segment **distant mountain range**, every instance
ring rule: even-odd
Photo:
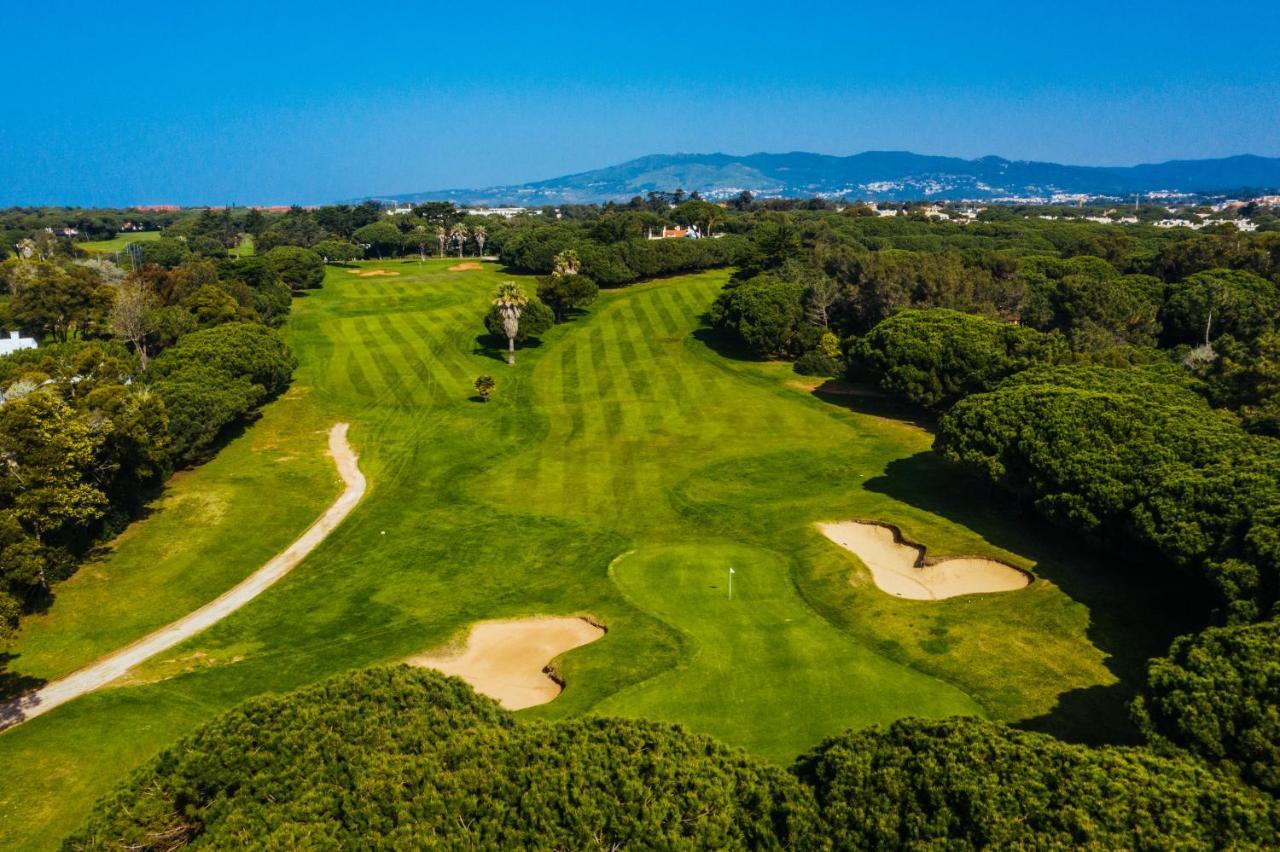
[[[614,166],[526,184],[406,193],[394,196],[378,196],[378,200],[409,202],[446,199],[459,204],[532,206],[620,201],[652,191],[696,191],[708,199],[726,199],[746,190],[758,196],[844,198],[874,200],[1063,200],[1063,196],[1109,196],[1124,199],[1139,193],[1212,194],[1280,188],[1280,159],[1247,155],[1218,159],[1174,161],[1128,167],[1093,167],[1010,160],[992,156],[974,160],[899,152],[868,152],[845,157],[795,152],[738,156],[722,154],[680,154],[647,156]]]

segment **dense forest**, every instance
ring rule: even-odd
[[[1280,805],[1270,796],[1217,775],[1186,755],[1157,756],[1142,748],[1089,748],[975,719],[907,721],[832,738],[783,770],[675,725],[606,718],[522,724],[458,679],[402,666],[348,673],[282,697],[259,698],[242,705],[156,757],[104,800],[63,848],[160,850],[200,844],[216,848],[587,848],[810,849],[1068,847],[1153,849],[1266,846],[1280,833]]]
[[[717,266],[735,270],[706,317],[715,347],[730,357],[791,360],[802,374],[872,385],[936,417],[936,450],[962,474],[988,483],[1012,505],[1075,532],[1085,544],[1120,544],[1177,582],[1202,588],[1207,630],[1180,638],[1150,668],[1132,712],[1146,746],[1096,750],[977,721],[902,724],[833,739],[783,774],[675,728],[607,721],[513,728],[492,706],[430,676],[378,671],[243,707],[157,760],[98,811],[73,848],[159,837],[339,844],[355,834],[389,846],[416,830],[449,842],[518,843],[553,836],[589,846],[644,836],[715,846],[1080,845],[1136,847],[1266,845],[1278,832],[1273,795],[1280,792],[1280,302],[1280,231],[1268,224],[1246,234],[1225,220],[1198,230],[1153,228],[1162,209],[1143,210],[1136,224],[1096,224],[1069,210],[988,208],[971,220],[943,219],[916,205],[888,217],[862,205],[740,199],[728,205],[657,194],[627,204],[534,211],[506,220],[431,203],[391,217],[371,204],[288,211],[195,211],[165,217],[162,233],[114,263],[78,250],[76,242],[28,231],[0,269],[8,323],[41,336],[43,348],[0,359],[0,448],[11,461],[0,482],[0,597],[9,626],[100,537],[120,528],[168,471],[206,456],[224,432],[289,383],[291,360],[272,329],[285,319],[291,291],[319,285],[325,262],[426,255],[495,256],[511,270],[541,275],[527,333],[536,333],[594,298],[595,289]],[[382,701],[421,721],[420,729],[371,731]],[[682,791],[675,804],[637,810],[631,797],[650,786]],[[302,721],[322,718],[334,757],[312,748]],[[267,807],[257,778],[290,790],[286,805]],[[318,701],[331,689],[360,712],[326,714]],[[368,812],[343,810],[347,790],[369,794]],[[247,234],[259,254],[231,259]],[[675,239],[650,239],[675,225],[690,231]],[[475,810],[481,792],[503,806]],[[491,786],[508,769],[521,783]]]

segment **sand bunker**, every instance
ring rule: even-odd
[[[463,262],[447,268],[451,272],[456,272],[481,269],[483,268],[481,264],[476,262]]]
[[[464,679],[479,692],[495,699],[506,709],[516,710],[549,702],[561,692],[562,685],[547,669],[552,659],[569,650],[588,644],[604,635],[605,630],[583,618],[565,617],[550,617],[507,621],[480,622],[473,626],[463,648],[410,658],[407,662],[412,665],[432,668]]]
[[[369,270],[350,270],[356,275],[360,277],[387,276],[398,276],[402,274],[397,271],[393,271],[378,269],[373,269]]]
[[[925,559],[925,547],[905,542],[896,528],[873,522],[847,521],[818,525],[820,530],[832,541],[855,554],[869,569],[877,586],[889,594],[912,600],[938,600],[963,595],[1012,591],[1024,588],[1031,582],[1031,576],[1026,572],[995,560],[976,557],[961,557],[936,560]]]

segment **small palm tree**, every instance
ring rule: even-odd
[[[496,383],[492,376],[486,375],[482,375],[475,380],[474,386],[479,396],[483,402],[488,402],[491,394],[496,387]]]
[[[436,234],[439,247],[439,253],[440,257],[443,257],[446,243],[448,239],[448,232],[442,225],[437,228]]]
[[[453,226],[450,231],[450,235],[457,245],[459,258],[463,258],[463,251],[467,240],[470,234],[468,227],[464,224],[460,222]]]
[[[493,303],[498,309],[502,322],[504,332],[508,339],[508,365],[515,365],[515,341],[519,331],[519,321],[523,308],[528,302],[528,298],[521,288],[515,282],[502,282],[495,291]]]
[[[487,237],[487,230],[482,226],[477,224],[472,231],[472,235],[478,245],[480,257],[484,257],[484,248]]]
[[[574,275],[578,274],[581,264],[578,253],[573,249],[567,249],[556,255],[553,261],[553,271],[555,275],[560,276]]]

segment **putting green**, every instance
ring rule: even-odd
[[[784,558],[770,551],[728,542],[702,540],[668,546],[651,547],[622,556],[611,566],[611,576],[630,600],[680,632],[687,642],[681,665],[605,700],[595,709],[598,713],[675,721],[782,762],[835,731],[899,719],[905,706],[919,716],[982,715],[980,706],[960,690],[903,667],[857,643],[812,612],[795,593]],[[729,568],[734,568],[732,600],[728,590]]]

